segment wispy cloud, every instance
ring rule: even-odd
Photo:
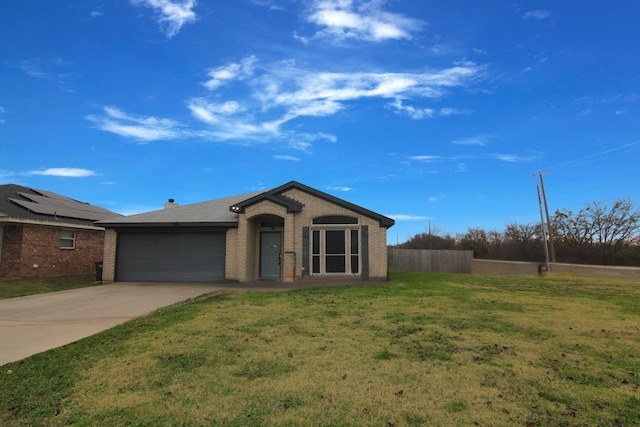
[[[3,115],[8,113],[8,112],[4,107],[0,106],[0,124],[1,124],[5,123],[5,119],[1,116]]]
[[[300,161],[300,158],[288,155],[275,155],[272,157],[276,160],[295,161]]]
[[[386,40],[411,39],[413,33],[417,32],[426,24],[422,21],[398,14],[385,11],[381,8],[386,2],[382,0],[365,1],[361,0],[313,0],[304,19],[322,28],[313,35],[317,38],[326,38],[340,41],[347,39],[352,39],[377,42]]]
[[[415,156],[410,156],[410,160],[424,162],[428,162],[430,163],[438,161],[445,159],[444,158],[440,156],[426,155],[413,155]]]
[[[446,107],[437,109],[426,107],[417,107],[405,104],[401,99],[397,99],[388,105],[391,108],[395,109],[398,114],[405,114],[414,120],[418,120],[439,117],[448,117],[453,115],[468,114],[471,112],[467,110]]]
[[[526,156],[522,156],[514,154],[493,154],[491,157],[498,160],[509,163],[514,163],[529,162],[538,159],[538,156],[532,155]]]
[[[64,69],[73,64],[59,57],[52,57],[50,58],[43,58],[24,60],[20,60],[12,63],[13,66],[23,71],[27,76],[38,79],[64,81],[70,74]]]
[[[214,90],[227,83],[236,80],[243,80],[253,74],[254,64],[257,59],[255,56],[250,56],[237,63],[233,62],[227,64],[223,66],[211,69],[208,73],[210,79],[202,84],[209,90]]]
[[[176,139],[188,136],[176,121],[169,119],[164,119],[151,116],[139,116],[128,114],[115,107],[109,106],[103,108],[105,114],[101,116],[91,115],[86,116],[86,119],[94,123],[98,129],[117,134],[126,138],[130,138],[145,142],[160,140]]]
[[[329,191],[348,192],[353,191],[354,189],[350,187],[340,186],[332,186],[325,188]]]
[[[94,176],[97,174],[95,172],[87,169],[79,168],[49,168],[47,169],[37,170],[33,170],[27,173],[27,175],[33,175],[52,176],[61,177],[78,178]]]
[[[425,216],[420,215],[402,214],[388,214],[390,215],[385,215],[397,221],[424,221],[429,220],[432,218]]]
[[[471,146],[475,145],[478,146],[484,146],[488,144],[491,140],[495,138],[493,135],[477,135],[475,136],[458,139],[451,141],[451,143],[456,145]]]
[[[551,11],[545,10],[531,10],[526,12],[523,16],[524,19],[531,19],[542,20],[547,19],[552,17],[552,15]]]
[[[129,0],[134,5],[141,5],[156,10],[158,21],[166,35],[170,38],[176,35],[180,30],[184,24],[196,21],[196,15],[193,9],[196,4],[196,0]]]
[[[292,149],[307,150],[314,141],[336,142],[337,136],[325,133],[305,133],[298,130],[299,119],[328,117],[340,113],[346,114],[368,102],[392,99],[391,107],[416,118],[423,118],[430,114],[428,107],[417,108],[408,106],[408,102],[415,102],[444,97],[451,89],[467,86],[483,77],[484,67],[468,62],[457,64],[449,68],[412,73],[357,72],[341,73],[301,68],[292,61],[258,65],[257,57],[251,56],[236,62],[232,62],[208,71],[208,80],[201,84],[213,92],[187,99],[185,103],[196,123],[186,127],[174,120],[127,114],[115,107],[106,107],[102,116],[87,116],[99,129],[142,141],[148,141],[188,137],[245,144],[272,141],[287,142]],[[433,111],[432,116],[445,116],[463,112],[452,108],[441,108]]]

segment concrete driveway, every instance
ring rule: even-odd
[[[151,312],[159,308],[223,288],[210,284],[161,284],[117,283],[85,288],[0,300],[0,366],[52,348],[59,347],[113,327],[131,319]]]

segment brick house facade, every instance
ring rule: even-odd
[[[387,281],[387,262],[386,231],[395,223],[392,219],[293,181],[268,191],[168,209],[98,223],[106,228],[103,280],[128,281],[209,281],[222,280],[246,282],[264,279],[286,281],[322,279],[352,279],[378,281]],[[171,264],[178,258],[189,265]],[[219,245],[219,251],[210,250],[209,245]],[[202,259],[201,264],[193,263],[193,259]],[[211,254],[202,256],[208,250]],[[200,243],[207,239],[210,243]]]
[[[44,277],[89,274],[96,272],[96,262],[102,262],[104,251],[104,228],[93,225],[95,221],[119,215],[113,212],[53,193],[12,184],[0,185],[0,278],[5,279],[33,277]]]
[[[3,237],[2,252],[0,256],[0,278],[61,276],[87,274],[95,271],[95,263],[103,260],[104,244],[104,230],[99,228],[91,229],[82,229],[67,227],[56,227],[26,224],[18,224],[3,226]],[[73,247],[61,247],[62,233],[64,229],[66,236],[70,232],[75,234]]]

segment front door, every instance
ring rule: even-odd
[[[260,262],[260,277],[269,278],[280,278],[281,250],[281,232],[261,232],[261,239]]]

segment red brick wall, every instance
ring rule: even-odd
[[[103,261],[104,241],[104,231],[76,229],[75,249],[60,249],[61,228],[24,225],[17,226],[5,226],[0,265],[0,277],[4,278],[23,277],[38,277],[71,275],[95,273],[95,261]]]
[[[20,268],[20,261],[22,249],[22,226],[18,225],[5,225],[3,232],[2,252],[0,255],[0,278],[9,278],[18,276]]]

